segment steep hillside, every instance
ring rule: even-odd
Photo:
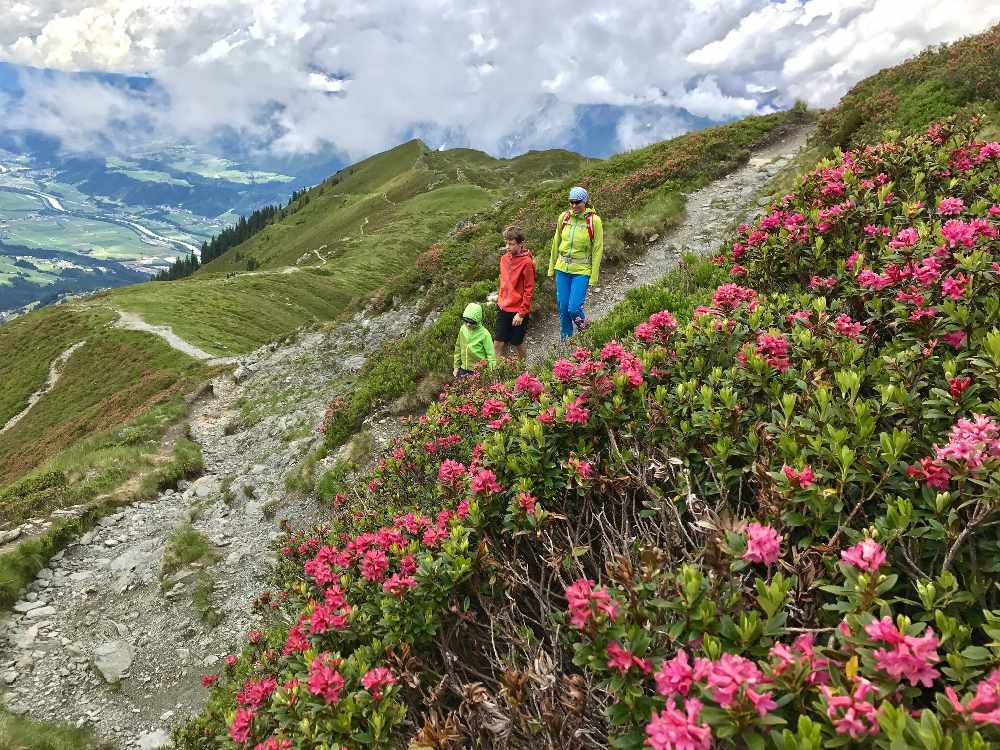
[[[984,33],[966,38],[952,44],[932,47],[900,65],[883,70],[857,84],[842,99],[838,105],[822,115],[819,124],[819,134],[826,143],[845,147],[878,141],[883,130],[891,128],[907,132],[921,131],[937,119],[960,113],[974,114],[985,109],[990,118],[994,134],[1000,132],[1000,24]]]
[[[394,264],[411,262],[418,252],[442,236],[459,221],[487,208],[497,198],[547,179],[558,179],[578,172],[589,160],[566,151],[535,152],[510,160],[499,160],[469,148],[435,152],[417,139],[346,168],[306,193],[303,208],[287,220],[274,224],[232,252],[205,267],[204,272],[242,270],[250,259],[260,268],[333,262],[343,272],[350,273],[353,268],[377,258],[389,270]]]
[[[1000,142],[976,142],[976,127],[944,123],[934,132],[821,161],[794,192],[772,202],[758,221],[740,226],[715,261],[734,283],[692,265],[667,280],[681,304],[652,314],[619,343],[591,335],[585,347],[535,372],[504,368],[456,383],[374,467],[357,478],[329,477],[328,523],[289,531],[280,543],[279,592],[257,602],[273,619],[207,683],[214,685],[208,709],[175,736],[182,750],[314,748],[651,748],[995,747],[1000,666],[996,530],[1000,492],[1000,265]]]

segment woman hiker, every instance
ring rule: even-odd
[[[555,275],[556,298],[560,316],[561,339],[565,339],[574,334],[574,324],[580,331],[587,325],[583,308],[588,286],[598,282],[600,265],[603,252],[603,226],[600,218],[588,204],[589,196],[584,187],[576,186],[569,191],[570,210],[562,213],[559,218],[551,246],[548,277]]]

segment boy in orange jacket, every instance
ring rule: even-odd
[[[495,338],[498,356],[510,356],[509,349],[513,348],[517,356],[524,359],[526,355],[526,347],[523,342],[528,327],[532,295],[535,283],[536,270],[532,254],[523,244],[526,236],[520,227],[512,225],[506,228],[503,233],[508,251],[500,258],[500,276]]]

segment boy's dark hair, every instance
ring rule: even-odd
[[[519,244],[523,243],[526,237],[523,229],[517,225],[510,225],[504,229],[502,237],[506,240],[513,240]]]

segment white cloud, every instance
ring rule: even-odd
[[[41,67],[151,74],[158,81],[170,105],[92,83],[86,90],[68,90],[45,78],[30,79],[26,98],[7,120],[45,130],[82,148],[107,135],[116,121],[143,123],[158,137],[204,139],[225,125],[233,128],[249,141],[266,140],[279,152],[308,152],[331,142],[353,159],[391,146],[413,130],[492,151],[520,148],[560,143],[575,125],[578,105],[615,105],[650,113],[681,106],[697,116],[718,120],[742,116],[802,98],[816,104],[830,104],[854,82],[931,44],[981,30],[1000,19],[1000,5],[976,0],[786,0],[776,3],[760,0],[624,0],[610,7],[606,0],[576,0],[572,10],[526,0],[479,0],[467,5],[449,0],[48,0],[16,1],[0,26],[0,59]],[[660,125],[634,114],[617,124],[619,142],[628,148],[683,127],[681,119],[667,115]]]

